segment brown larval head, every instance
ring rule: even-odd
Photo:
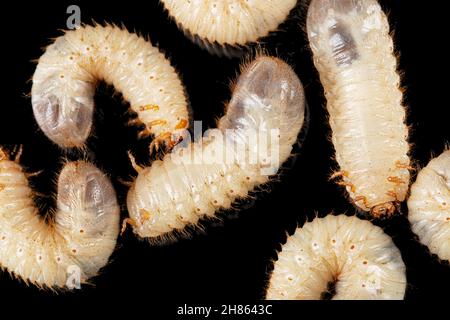
[[[397,207],[398,204],[393,202],[388,202],[372,207],[371,210],[371,215],[375,218],[388,218],[392,216],[396,211]]]

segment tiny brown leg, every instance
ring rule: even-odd
[[[338,182],[336,183],[341,186],[350,187],[352,193],[354,193],[356,191],[356,187],[351,183],[343,181]]]
[[[123,234],[126,230],[128,225],[133,226],[133,227],[137,225],[136,224],[135,221],[131,218],[125,218],[122,223],[122,226],[120,234],[123,235]]]
[[[128,151],[128,156],[130,160],[132,166],[137,173],[140,173],[143,169],[143,167],[139,166],[136,162],[135,157],[130,153],[132,152]]]
[[[354,202],[357,202],[362,201],[364,205],[366,208],[370,208],[369,204],[368,203],[367,198],[364,196],[363,196],[359,195],[361,196],[356,196],[354,200]]]
[[[337,171],[332,174],[329,179],[329,180],[333,180],[337,178],[344,177],[348,177],[349,175],[349,173],[347,171],[343,170],[341,171]]]

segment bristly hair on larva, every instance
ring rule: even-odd
[[[450,262],[450,150],[447,150],[437,157],[431,160],[428,165],[419,172],[416,180],[411,187],[411,193],[407,202],[409,211],[408,218],[411,224],[412,231],[418,236],[421,243],[428,247],[430,252],[437,255],[443,261]]]
[[[400,300],[404,298],[407,283],[406,276],[406,269],[400,252],[391,239],[382,229],[354,216],[335,215],[329,215],[323,218],[316,218],[311,222],[307,222],[292,235],[283,246],[274,265],[265,297],[270,300],[317,300],[322,299],[330,295],[329,289],[333,288],[330,298],[335,299],[353,300],[382,299]]]
[[[267,56],[259,56],[243,70],[237,82],[225,115],[220,119],[217,129],[209,130],[208,135],[199,141],[180,144],[173,152],[152,163],[151,167],[138,168],[139,173],[128,193],[127,204],[130,217],[124,221],[131,225],[136,234],[144,238],[157,238],[177,230],[183,230],[186,226],[197,224],[200,218],[215,217],[217,211],[231,208],[235,200],[247,197],[250,191],[268,182],[270,176],[276,174],[280,166],[290,155],[304,122],[305,106],[303,86],[291,67],[279,59]],[[248,141],[255,134],[260,134],[257,140],[252,142]],[[275,141],[271,142],[270,136],[275,133]],[[231,158],[223,158],[225,153]],[[270,163],[275,157],[277,162]]]
[[[55,39],[54,43],[47,47],[44,54],[40,57],[33,77],[32,94],[32,106],[37,123],[49,139],[63,148],[76,148],[82,147],[92,130],[92,121],[94,106],[93,98],[98,81],[103,81],[115,87],[130,104],[130,108],[138,114],[138,120],[146,126],[141,135],[156,135],[150,147],[151,150],[164,146],[172,148],[189,125],[189,109],[183,85],[176,71],[162,53],[147,40],[122,28],[112,25],[96,25],[86,25],[74,30],[66,31],[64,35]]]
[[[105,175],[93,165],[84,161],[68,162],[62,170],[58,178],[56,207],[53,219],[44,219],[38,212],[26,174],[19,163],[18,157],[12,161],[5,151],[0,147],[0,267],[15,277],[43,289],[62,290],[72,288],[72,284],[86,283],[100,271],[106,264],[115,247],[119,229],[120,212],[113,186]]]
[[[246,48],[275,32],[291,15],[295,15],[297,11],[297,0],[232,0],[228,1],[210,0],[194,0],[190,1],[178,0],[160,0],[169,15],[188,38],[201,47],[216,55],[232,58],[242,56]]]
[[[332,140],[336,153],[336,159],[341,169],[331,177],[338,180],[338,184],[345,187],[355,205],[375,218],[392,216],[401,202],[405,200],[409,188],[411,164],[409,157],[408,130],[402,93],[394,48],[393,40],[390,36],[387,18],[376,0],[338,0],[334,1],[312,0],[308,9],[307,30],[314,61],[324,88],[332,135]]]

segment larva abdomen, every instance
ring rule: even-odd
[[[94,105],[93,98],[96,83],[101,80],[113,85],[130,104],[131,109],[138,113],[138,117],[145,125],[145,132],[155,134],[157,142],[173,143],[171,135],[187,127],[189,118],[188,108],[183,86],[176,72],[170,63],[158,49],[142,38],[125,30],[112,26],[86,26],[73,31],[68,31],[47,48],[45,53],[41,56],[33,77],[32,98],[33,112],[40,127],[50,140],[63,147],[82,147],[91,130]]]
[[[218,210],[222,208],[228,209],[237,198],[244,197],[256,186],[268,181],[269,175],[276,173],[281,163],[288,158],[304,121],[305,106],[303,87],[293,70],[285,63],[275,58],[261,56],[244,68],[227,109],[227,114],[219,121],[218,129],[209,130],[209,135],[197,143],[191,143],[184,148],[178,148],[173,152],[140,173],[128,194],[128,210],[134,226],[135,233],[142,237],[158,237],[174,230],[196,222],[200,217],[211,216]],[[256,135],[258,139],[252,143],[247,139]],[[224,156],[228,152],[233,157],[227,160]],[[233,147],[240,146],[242,153]],[[263,143],[264,137],[269,143]],[[274,132],[275,139],[270,139]],[[250,158],[256,160],[251,163]]]
[[[233,0],[224,1],[210,0],[195,0],[191,1],[177,0],[161,0],[169,14],[177,23],[187,36],[202,47],[214,54],[230,56],[235,56],[241,53],[239,49],[248,44],[256,42],[258,39],[266,36],[271,32],[276,30],[281,23],[286,19],[295,6],[298,0],[255,0],[251,1]]]
[[[77,281],[84,282],[97,274],[98,270],[106,264],[115,247],[119,229],[119,210],[114,189],[104,174],[91,164],[79,161],[66,164],[58,178],[57,208],[53,223],[47,224],[38,214],[26,176],[19,164],[6,158],[2,150],[0,165],[0,266],[25,281],[41,287],[54,288],[61,288],[72,285],[67,283],[70,270],[74,270],[79,272]]]
[[[409,211],[408,216],[413,231],[418,235],[421,242],[428,247],[431,252],[437,255],[442,260],[446,260],[450,261],[450,151],[446,151],[438,157],[430,161],[428,165],[420,171],[415,183],[411,186],[411,194],[408,200],[408,207]]]
[[[390,237],[384,233],[382,229],[356,217],[349,217],[344,215],[336,216],[329,215],[324,218],[317,218],[313,221],[307,223],[290,236],[279,254],[271,276],[266,298],[272,300],[319,300],[328,289],[329,282],[335,284],[335,295],[331,298],[336,299],[354,300],[358,299],[403,299],[406,288],[406,278],[405,267],[400,253]]]
[[[396,58],[393,52],[393,41],[389,34],[389,27],[387,19],[376,0],[339,0],[333,1],[313,0],[310,5],[307,22],[309,38],[315,65],[319,72],[326,96],[333,142],[336,153],[336,158],[341,170],[337,175],[342,177],[342,185],[346,186],[351,198],[360,209],[371,212],[373,216],[391,215],[395,210],[395,204],[405,199],[409,184],[408,130],[405,124],[405,111],[402,105],[402,94],[400,88],[400,78],[396,70]]]

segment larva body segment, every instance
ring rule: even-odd
[[[278,256],[270,281],[266,298],[272,300],[314,300],[321,299],[322,294],[327,291],[328,283],[335,283],[335,294],[332,299],[403,299],[406,288],[406,280],[405,267],[400,252],[390,238],[382,229],[356,217],[349,217],[344,215],[336,216],[330,215],[324,218],[317,218],[298,229],[293,236],[289,237]]]
[[[297,0],[193,0],[189,1],[183,0],[161,0],[168,13],[177,23],[187,36],[202,47],[215,54],[233,56],[238,55],[240,51],[239,48],[248,44],[256,42],[259,38],[267,36],[271,32],[276,30],[281,23],[285,21],[292,9],[296,6]]]
[[[2,158],[0,162],[0,266],[27,282],[43,288],[62,288],[66,287],[70,273],[79,271],[81,284],[97,274],[98,270],[106,264],[115,247],[119,229],[119,209],[114,189],[105,175],[91,164],[79,161],[66,164],[61,172],[58,181],[57,210],[53,222],[49,224],[38,214],[26,176],[18,163]]]
[[[393,51],[393,41],[389,34],[389,25],[386,17],[376,0],[313,0],[309,7],[307,23],[308,33],[315,64],[325,91],[332,132],[332,140],[336,153],[336,159],[340,167],[341,184],[345,186],[355,204],[364,211],[370,211],[374,217],[394,214],[395,204],[404,200],[409,186],[410,174],[408,169],[410,164],[407,126],[405,124],[405,111],[402,105],[402,93],[400,89],[400,78],[396,70],[397,63]]]
[[[63,147],[82,147],[91,130],[94,104],[93,98],[96,84],[100,79],[114,86],[130,104],[132,110],[138,113],[138,117],[146,126],[146,131],[151,132],[159,139],[170,141],[171,133],[188,126],[188,108],[183,86],[175,70],[161,52],[144,39],[123,29],[108,25],[104,27],[98,26],[85,26],[73,31],[68,31],[48,47],[40,59],[33,77],[32,100],[34,115],[43,132],[54,142]]]
[[[411,186],[411,194],[408,200],[408,204],[409,212],[408,217],[411,224],[413,232],[419,236],[421,242],[428,247],[431,252],[437,255],[442,260],[450,261],[450,151],[446,151],[438,157],[430,161],[428,165],[419,172],[416,182]]]
[[[228,209],[236,199],[244,197],[257,186],[268,181],[268,175],[276,173],[281,163],[288,158],[304,120],[305,105],[303,88],[297,76],[289,66],[276,58],[261,56],[246,67],[239,78],[225,116],[220,119],[217,129],[210,130],[208,136],[183,148],[178,148],[161,161],[157,161],[140,173],[128,194],[128,210],[136,233],[142,237],[159,237],[177,229],[182,229],[189,224],[195,224],[200,217],[213,216],[218,209]],[[275,132],[278,139],[274,142],[269,137]],[[259,135],[253,143],[247,138],[254,137],[254,133]],[[231,162],[227,159],[225,155],[231,155]],[[275,157],[276,161],[267,161]],[[270,173],[266,173],[263,169],[268,169]],[[263,143],[266,138],[268,143]]]

